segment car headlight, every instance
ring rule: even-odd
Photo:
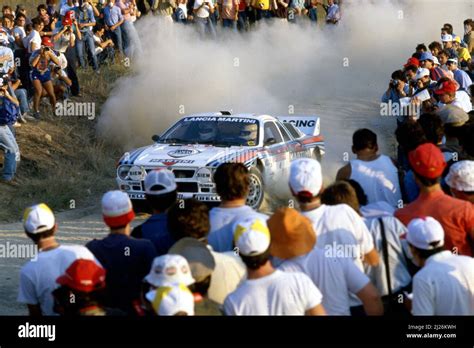
[[[211,169],[207,168],[200,168],[196,173],[196,177],[199,182],[202,183],[211,183],[212,181],[213,172]]]
[[[130,165],[121,165],[123,166],[119,166],[117,170],[117,174],[120,179],[125,180],[127,177],[131,167]]]

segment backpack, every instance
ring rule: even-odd
[[[9,125],[15,123],[19,114],[19,110],[18,106],[17,106],[7,98],[5,97],[0,97],[0,125]]]

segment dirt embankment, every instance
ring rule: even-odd
[[[103,68],[100,75],[96,75],[89,71],[78,71],[82,97],[78,98],[71,98],[70,102],[83,103],[92,103],[95,113],[95,118],[80,116],[53,116],[50,105],[42,105],[42,121],[30,121],[17,129],[17,139],[21,153],[21,161],[17,169],[16,187],[0,183],[0,223],[20,220],[25,206],[44,201],[55,211],[61,211],[81,208],[96,204],[104,191],[115,187],[115,164],[120,154],[120,150],[105,143],[96,137],[95,127],[101,108],[117,79],[127,73],[126,68],[117,65]],[[0,163],[3,163],[3,152],[0,152]]]

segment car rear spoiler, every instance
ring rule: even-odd
[[[311,116],[307,115],[305,116],[291,115],[286,116],[274,116],[281,122],[286,123],[290,123],[300,130],[302,132],[307,135],[312,136],[316,136],[320,135],[320,117],[316,116]]]

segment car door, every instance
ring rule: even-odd
[[[288,156],[287,145],[286,145],[282,134],[274,121],[266,121],[264,124],[264,149],[267,155],[265,159],[266,175],[267,180],[266,185],[270,186],[268,192],[278,197],[282,197],[286,191],[285,188],[281,187],[283,181],[288,180]],[[288,186],[287,181],[284,187]]]

